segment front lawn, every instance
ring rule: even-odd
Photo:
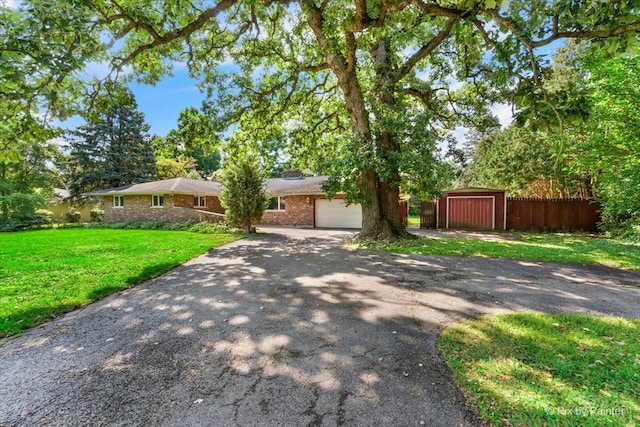
[[[640,321],[617,318],[529,313],[482,317],[458,323],[446,329],[438,340],[438,347],[443,358],[452,370],[456,381],[469,401],[477,408],[485,424],[496,426],[640,426]]]
[[[504,239],[497,241],[482,240],[478,238],[442,237],[427,237],[388,244],[381,244],[373,243],[365,246],[369,249],[415,254],[420,254],[462,256],[473,256],[540,261],[555,261],[577,263],[597,264],[631,270],[640,270],[640,245],[629,243],[601,237],[590,237],[573,235],[551,234],[517,233],[504,233]]]
[[[201,234],[179,231],[122,230],[74,228],[70,229],[56,229],[14,233],[0,233],[0,337],[12,335],[55,316],[156,276],[208,250],[238,239],[241,235],[227,234]]]

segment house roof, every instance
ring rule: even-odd
[[[159,194],[219,194],[221,188],[221,184],[215,181],[208,181],[185,178],[174,178],[166,180],[155,181],[127,186],[111,188],[103,190],[99,190],[85,193],[84,196],[132,195]]]
[[[196,180],[187,178],[174,178],[164,180],[88,192],[83,195],[88,196],[138,195],[157,194],[194,194],[219,195],[223,186],[219,182],[213,181]],[[322,187],[322,183],[327,179],[326,175],[317,177],[295,178],[273,178],[267,179],[265,184],[268,192],[276,196],[314,194],[323,194]]]
[[[469,193],[478,193],[483,192],[481,193],[492,192],[506,192],[506,190],[500,189],[478,188],[480,187],[470,187],[466,188],[459,188],[446,191],[445,194]]]
[[[67,199],[70,197],[70,193],[68,190],[59,188],[54,188],[53,191],[54,189],[55,196],[63,200]]]
[[[267,191],[273,195],[281,196],[290,195],[295,195],[314,194],[312,195],[325,194],[322,190],[322,184],[327,180],[327,176],[319,176],[315,177],[285,178],[271,178],[266,180]]]

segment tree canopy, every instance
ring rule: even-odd
[[[540,83],[547,67],[546,50],[560,38],[595,39],[600,48],[624,49],[636,46],[640,23],[637,4],[625,1],[598,2],[587,0],[576,1],[416,0],[363,0],[276,2],[220,0],[213,4],[167,0],[141,4],[136,1],[73,0],[69,2],[33,0],[22,2],[22,11],[0,11],[7,28],[0,32],[3,48],[1,68],[11,83],[0,88],[5,117],[17,118],[40,100],[54,115],[67,115],[81,99],[91,106],[93,89],[102,82],[83,83],[82,67],[90,61],[107,61],[112,69],[111,76],[154,83],[169,73],[176,62],[186,64],[208,94],[211,111],[216,113],[215,125],[218,130],[232,129],[259,144],[285,140],[294,165],[331,172],[328,192],[345,191],[348,200],[363,203],[363,238],[392,238],[403,235],[397,204],[400,189],[408,183],[426,192],[438,188],[441,164],[436,143],[457,124],[482,129],[490,120],[488,108],[492,102],[517,96],[552,104],[554,100]]]
[[[176,129],[172,129],[166,137],[159,137],[154,140],[156,156],[165,159],[176,159],[181,156],[195,159],[195,168],[202,178],[209,178],[220,166],[221,157],[219,151],[220,139],[216,132],[213,121],[204,113],[193,107],[188,107],[178,115]]]

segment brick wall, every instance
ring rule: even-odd
[[[202,207],[197,207],[196,209],[204,211],[213,212],[217,213],[224,214],[224,209],[221,205],[219,200],[217,196],[206,196],[205,201],[206,206]],[[175,200],[174,202],[175,206],[187,208],[194,208],[193,203],[193,195],[177,195],[173,196]]]
[[[262,220],[261,224],[268,225],[280,225],[297,226],[314,227],[314,201],[315,197],[311,196],[287,196],[285,199],[285,211],[265,211]]]
[[[111,196],[102,198],[105,212],[104,222],[142,221],[156,221],[181,222],[189,220],[196,221],[206,220],[213,221],[223,220],[221,216],[209,215],[205,212],[211,212],[223,215],[224,211],[217,196],[206,196],[206,207],[193,208],[193,195],[164,195],[164,207],[156,208],[151,206],[152,200],[151,194],[142,196],[124,196],[124,207],[120,208],[113,207],[113,200]],[[314,196],[286,196],[285,201],[285,211],[265,211],[261,224],[268,225],[280,225],[310,227],[314,227]]]
[[[151,207],[152,195],[144,195],[142,196],[124,196],[124,207],[119,208],[113,206],[113,197],[107,197],[103,198],[103,202],[105,214],[104,221],[109,222],[140,221],[160,221],[171,222],[198,221],[221,221],[222,217],[208,214],[206,209],[193,209],[193,196],[182,196],[164,195],[164,207]],[[185,204],[186,197],[188,197],[189,203]]]

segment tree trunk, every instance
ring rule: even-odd
[[[375,137],[371,130],[370,116],[357,72],[357,53],[356,38],[352,32],[345,30],[345,43],[346,53],[337,52],[324,32],[324,19],[321,9],[310,3],[304,3],[303,8],[306,14],[309,24],[315,35],[320,48],[323,52],[329,66],[337,78],[339,86],[344,96],[345,106],[348,112],[353,136],[360,144],[367,144],[373,141],[384,150],[398,150],[388,133]],[[365,199],[362,205],[363,220],[362,229],[355,240],[385,240],[390,241],[410,237],[400,220],[398,203],[399,199],[399,172],[397,164],[391,164],[391,182],[383,182],[378,172],[372,166],[362,172],[358,178],[358,186]],[[376,71],[379,84],[386,92],[377,102],[390,104],[395,102],[391,90],[392,86],[389,74],[391,70],[386,44],[383,39],[374,56],[381,52]]]
[[[406,228],[400,221],[399,208],[399,190],[385,183],[380,181],[379,177],[375,171],[370,169],[361,174],[359,185],[360,188],[365,194],[369,202],[362,205],[363,217],[362,230],[355,239],[359,241],[375,240],[390,241],[411,237]]]
[[[360,188],[373,203],[363,206],[363,227],[357,239],[362,240],[380,240],[389,241],[412,237],[400,219],[399,210],[399,186],[400,182],[399,165],[391,154],[400,150],[390,133],[382,132],[375,139],[378,155],[384,159],[387,173],[386,180],[381,180],[379,174],[373,170],[367,170],[361,177]],[[370,52],[374,61],[377,83],[375,92],[377,95],[375,100],[378,105],[388,107],[394,107],[396,103],[393,93],[392,68],[389,59],[388,44],[385,38],[381,38],[374,46]]]

